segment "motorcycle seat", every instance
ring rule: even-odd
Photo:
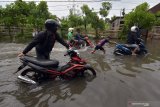
[[[43,60],[45,59],[41,60],[36,58],[37,57],[28,56],[24,56],[20,59],[23,60],[27,62],[29,62],[42,67],[52,67],[53,68],[58,67],[59,63],[59,61],[57,60]]]

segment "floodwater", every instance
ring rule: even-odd
[[[113,55],[114,45],[109,45],[105,46],[106,52],[105,56],[101,51],[98,51],[94,54],[90,54],[91,49],[84,49],[80,50],[80,55],[87,60],[88,63],[92,65],[97,72],[97,76],[92,80],[87,80],[84,78],[78,78],[70,81],[64,80],[47,81],[42,84],[38,85],[30,85],[20,82],[17,78],[18,74],[13,74],[16,70],[20,64],[19,60],[17,57],[17,53],[23,50],[25,46],[24,44],[4,43],[0,43],[0,103],[0,107],[160,107],[160,40],[148,40],[146,45],[150,54],[146,56],[117,56]],[[52,52],[51,58],[59,60],[61,64],[65,64],[70,58],[63,56],[66,50],[58,42],[55,46],[54,52]],[[34,48],[29,54],[35,55]]]

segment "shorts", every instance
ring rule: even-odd
[[[135,49],[133,48],[137,48],[137,50],[140,50],[138,45],[136,44],[128,44],[128,46],[127,47]]]
[[[128,44],[128,47],[133,48],[135,48],[139,46],[136,44]]]
[[[104,50],[104,48],[102,46],[96,45],[95,50]]]

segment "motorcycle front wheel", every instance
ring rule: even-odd
[[[82,72],[79,72],[79,75],[86,78],[89,82],[90,81],[96,77],[96,72],[92,67],[88,66],[84,68]]]

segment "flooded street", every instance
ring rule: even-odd
[[[78,78],[70,81],[62,80],[48,81],[44,83],[37,86],[25,84],[20,82],[17,78],[18,74],[13,74],[17,69],[20,64],[19,60],[17,57],[17,53],[23,50],[26,45],[22,44],[8,43],[0,43],[0,103],[0,107],[160,107],[160,40],[148,40],[146,46],[150,54],[146,56],[116,56],[112,53],[116,45],[109,45],[105,46],[106,52],[105,56],[101,51],[97,51],[94,55],[89,53],[93,50],[91,49],[83,49],[79,51],[81,56],[82,57],[87,60],[88,63],[92,65],[97,72],[97,77],[90,81],[83,78]],[[60,61],[60,64],[65,64],[70,58],[63,56],[66,51],[64,47],[57,43],[54,48],[54,52],[52,52],[51,59],[56,59]],[[32,50],[30,54],[35,55],[34,50]]]

